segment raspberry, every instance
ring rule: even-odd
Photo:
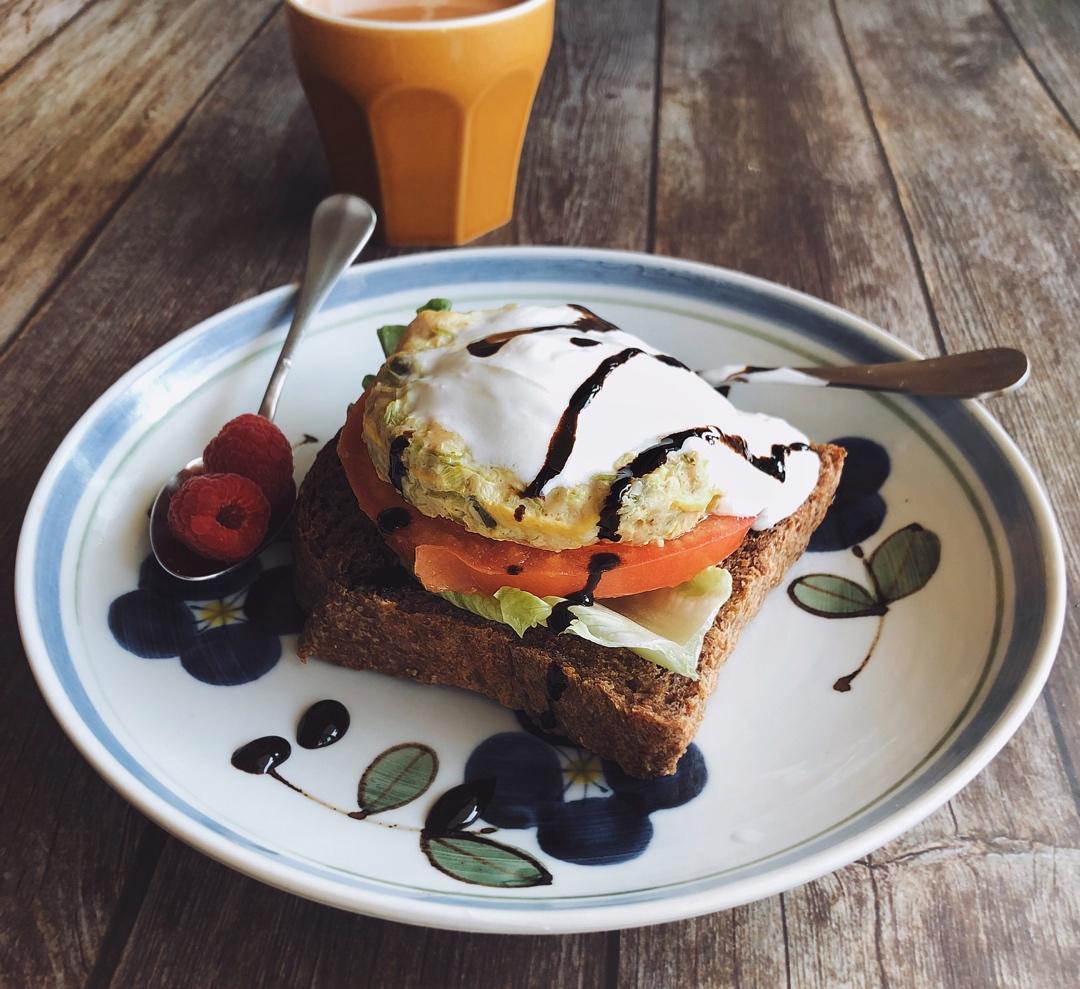
[[[196,553],[211,559],[229,563],[243,560],[259,547],[266,535],[270,519],[270,506],[260,487],[252,480],[237,473],[196,475],[188,479],[171,498],[168,513],[169,529],[176,538]]]
[[[204,450],[203,459],[207,472],[238,474],[251,479],[258,485],[271,505],[275,506],[293,493],[293,462],[290,444],[282,432],[270,420],[255,414],[243,414],[227,422]]]

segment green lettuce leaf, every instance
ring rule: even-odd
[[[404,334],[408,326],[401,324],[390,324],[379,327],[376,332],[385,356],[389,357],[396,351]]]
[[[570,607],[574,619],[566,632],[605,647],[626,648],[660,666],[693,679],[697,679],[697,666],[705,635],[731,592],[731,578],[727,571],[719,567],[710,567],[682,585],[609,600],[604,604]],[[563,599],[552,597],[543,599],[522,590],[503,586],[494,596],[443,592],[441,596],[456,606],[485,618],[510,625],[520,637],[529,628],[545,623],[554,605]]]
[[[552,610],[551,605],[531,593],[511,587],[501,587],[494,596],[476,593],[468,594],[447,591],[440,594],[451,604],[485,618],[507,624],[521,637],[527,629],[545,623]]]

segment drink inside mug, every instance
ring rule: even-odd
[[[373,202],[383,218],[385,240],[396,245],[451,245],[463,243],[506,223],[511,217],[520,150],[535,94],[550,49],[555,0],[287,0],[286,9],[294,63],[319,128],[336,190],[359,193]]]
[[[406,0],[308,0],[307,5],[316,11],[340,17],[370,20],[401,21],[433,21],[459,18],[490,13],[513,6],[520,0],[425,0],[410,2]]]

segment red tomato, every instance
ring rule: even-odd
[[[445,591],[493,593],[503,586],[513,586],[541,596],[566,596],[586,586],[589,560],[598,552],[615,552],[620,565],[602,575],[595,594],[599,598],[617,597],[680,584],[709,566],[719,563],[740,546],[754,518],[709,516],[687,533],[660,546],[602,542],[585,547],[557,552],[481,536],[450,520],[424,516],[376,473],[362,436],[363,400],[353,406],[339,439],[338,453],[361,510],[378,525],[380,515],[394,509],[396,517],[383,515],[382,536],[412,570],[425,588],[433,592]],[[408,514],[409,524],[402,525],[402,510]]]

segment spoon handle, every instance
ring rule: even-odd
[[[1021,351],[1010,348],[991,348],[935,358],[875,364],[832,367],[770,368],[748,366],[724,367],[701,373],[710,384],[721,386],[735,383],[788,384],[824,386],[947,398],[981,398],[1010,391],[1020,387],[1027,379],[1030,371],[1027,357]]]
[[[312,221],[307,260],[304,274],[297,296],[292,322],[259,408],[259,414],[273,421],[286,377],[292,365],[293,354],[310,319],[320,308],[339,277],[355,258],[374,231],[376,220],[375,213],[367,202],[358,197],[338,193],[325,199],[316,208]]]

